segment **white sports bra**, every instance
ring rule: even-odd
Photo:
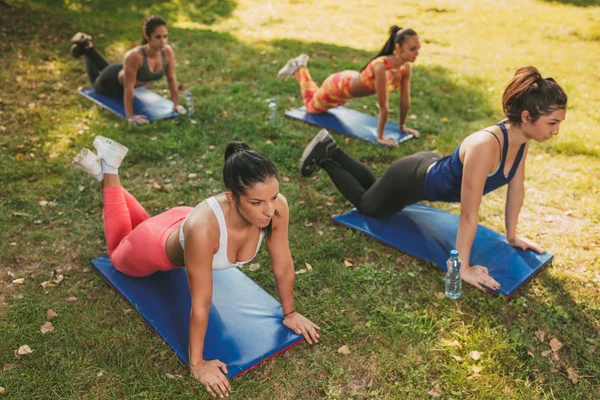
[[[212,269],[224,269],[242,266],[243,265],[251,261],[256,255],[264,237],[264,231],[261,229],[259,240],[254,254],[250,260],[230,263],[227,256],[227,250],[228,238],[227,229],[223,212],[221,207],[217,200],[213,197],[211,197],[206,199],[207,204],[209,205],[216,217],[218,222],[220,231],[219,250],[213,255]],[[184,244],[184,225],[191,212],[189,213],[181,224],[179,234],[179,241],[183,249],[185,249]]]

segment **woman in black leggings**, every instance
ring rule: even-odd
[[[131,122],[137,124],[143,124],[148,122],[144,115],[133,115],[133,108],[134,88],[147,85],[162,78],[166,75],[174,106],[173,110],[185,115],[186,109],[179,104],[178,92],[175,71],[175,56],[172,47],[167,44],[168,32],[166,22],[158,16],[149,16],[144,19],[142,27],[143,35],[142,45],[127,51],[123,63],[110,64],[93,48],[92,37],[80,31],[73,36],[71,50],[73,57],[77,58],[82,55],[85,57],[87,71],[91,82],[96,92],[108,96],[123,95],[126,118]]]
[[[366,166],[355,160],[340,149],[326,130],[320,131],[305,150],[300,163],[302,175],[309,176],[320,168],[324,169],[345,198],[353,204],[359,212],[374,217],[389,216],[401,210],[406,206],[423,200],[461,203],[460,219],[456,241],[456,247],[463,261],[460,272],[463,280],[481,289],[485,286],[499,290],[500,284],[490,277],[485,266],[470,266],[470,252],[478,224],[478,213],[482,196],[504,185],[508,185],[505,215],[507,242],[515,247],[543,252],[542,248],[532,240],[516,237],[518,217],[524,198],[525,159],[531,141],[543,142],[558,134],[560,122],[564,121],[566,114],[567,96],[561,87],[551,78],[543,78],[535,67],[529,66],[518,69],[505,91],[503,97],[503,108],[507,119],[467,136],[452,154],[443,158],[432,152],[420,152],[395,161],[378,180]]]

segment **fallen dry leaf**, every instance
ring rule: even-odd
[[[481,356],[481,355],[482,354],[477,351],[472,351],[470,354],[471,358],[474,360],[479,360]]]
[[[286,176],[283,176],[282,179],[284,182],[290,182],[290,178]]]
[[[482,375],[478,373],[475,373],[467,377],[467,380],[471,380],[477,377],[483,376]]]
[[[429,391],[426,393],[433,397],[440,397],[442,393],[441,388],[441,383],[436,383],[433,388]]]
[[[248,268],[249,268],[250,271],[258,271],[256,270],[260,269],[260,264],[258,263],[252,263],[254,264],[250,264]]]
[[[444,339],[442,342],[442,344],[446,347],[457,347],[460,349],[462,349],[462,345],[456,340],[452,341]]]
[[[24,278],[17,278],[12,281],[12,283],[16,285],[21,284],[25,283],[24,282]]]
[[[4,364],[3,367],[2,372],[4,372],[12,368],[13,367],[12,364],[8,363]]]
[[[563,345],[558,339],[554,338],[552,339],[551,339],[549,344],[553,352],[558,352],[563,346]]]
[[[312,272],[313,270],[313,268],[311,264],[307,263],[305,263],[305,266],[308,272]]]
[[[44,207],[48,205],[48,201],[44,200],[42,200],[38,202],[40,206]]]
[[[351,351],[347,345],[342,345],[337,351],[338,353],[343,355],[347,355],[351,354]]]
[[[597,349],[597,345],[593,345],[588,348],[588,352],[589,354],[593,354],[596,350]]]
[[[3,395],[5,391],[5,388],[4,387],[0,387],[0,395]]]
[[[313,225],[312,221],[311,223],[307,218],[304,222],[304,225],[307,227],[312,227]]]
[[[577,384],[578,383],[578,379],[579,377],[572,367],[571,367],[567,369],[568,378],[575,384]]]
[[[40,327],[40,332],[43,334],[53,331],[54,329],[53,325],[49,321],[45,321]]]
[[[535,332],[535,335],[539,341],[543,343],[545,338],[545,332],[539,330]]]
[[[66,299],[68,300],[65,301],[70,302],[77,302],[78,300],[78,298],[73,296]]]
[[[17,351],[18,356],[19,355],[24,355],[32,353],[34,351],[27,345],[21,345]]]
[[[307,269],[303,268],[301,269],[300,269],[296,271],[295,272],[296,275],[301,274],[303,274],[307,272]]]
[[[45,317],[47,321],[50,321],[55,317],[59,315],[51,309],[48,309]]]
[[[353,264],[347,260],[345,258],[344,262],[344,266],[348,268],[349,267],[353,266]]]
[[[540,354],[544,357],[546,357],[550,355],[551,353],[552,355],[552,351],[550,350],[546,350],[544,351]]]
[[[96,376],[98,377],[102,377],[104,373],[102,372],[104,371],[99,371]]]
[[[453,356],[453,357],[456,361],[460,362],[464,361],[463,360],[460,356],[454,355]]]
[[[476,374],[482,371],[483,369],[484,368],[476,365],[471,365],[471,367],[470,367],[472,371]]]

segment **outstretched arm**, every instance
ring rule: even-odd
[[[123,65],[124,73],[123,77],[124,95],[124,107],[127,120],[136,123],[142,123],[146,120],[144,116],[138,116],[134,115],[133,105],[134,93],[137,72],[140,67],[138,58],[135,53],[135,50],[130,50],[125,57]]]
[[[525,189],[524,185],[526,156],[529,148],[529,143],[527,143],[524,152],[523,157],[513,179],[509,182],[508,187],[505,209],[505,217],[506,237],[509,244],[515,247],[525,250],[530,248],[540,253],[544,252],[543,248],[536,243],[528,239],[516,237],[519,214],[523,204]]]
[[[294,265],[289,245],[289,236],[288,232],[289,220],[289,208],[286,200],[281,193],[275,201],[278,215],[273,216],[272,232],[271,237],[266,240],[267,249],[271,259],[272,268],[276,283],[279,298],[281,300],[283,312],[285,316],[283,321],[284,325],[298,334],[302,334],[309,343],[317,342],[319,337],[317,330],[320,328],[305,317],[295,311],[294,304],[294,288],[295,274]]]
[[[212,261],[214,250],[211,238],[210,230],[203,226],[199,228],[188,221],[187,231],[185,235],[186,248],[184,254],[189,288],[191,296],[191,306],[189,336],[189,362],[191,371],[195,378],[199,380],[211,395],[222,397],[226,395],[230,389],[226,376],[227,370],[226,365],[219,360],[204,360],[203,355],[204,343],[212,299]]]
[[[399,124],[399,128],[400,132],[413,134],[416,137],[418,137],[419,131],[406,127],[406,119],[410,108],[411,100],[411,95],[410,91],[411,87],[412,71],[412,66],[409,62],[407,65],[407,70],[402,79],[399,90],[400,90],[400,96],[399,113],[400,117]]]
[[[375,76],[375,87],[377,99],[377,103],[379,108],[379,114],[377,128],[377,142],[389,146],[397,146],[395,139],[384,137],[385,126],[387,122],[389,113],[387,83],[387,68],[383,63],[379,63],[373,66],[373,72]]]
[[[461,192],[461,210],[456,242],[456,246],[462,263],[460,271],[462,279],[478,288],[483,290],[485,286],[494,289],[499,289],[500,285],[495,280],[489,276],[487,269],[483,266],[471,266],[470,261],[471,250],[478,225],[478,213],[488,173],[492,170],[498,158],[495,147],[491,146],[489,141],[474,136],[467,146],[463,146],[464,150],[463,173]]]
[[[167,58],[168,63],[166,72],[166,76],[172,100],[174,104],[174,110],[177,111],[176,109],[179,105],[178,91],[177,82],[175,71],[176,61],[174,52],[171,46],[167,46],[165,50]]]

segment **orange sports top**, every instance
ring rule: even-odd
[[[373,70],[374,66],[379,63],[383,63],[387,67],[386,76],[387,74],[388,91],[394,90],[398,88],[403,77],[406,73],[408,67],[408,63],[403,64],[400,68],[400,78],[396,80],[392,71],[391,67],[388,62],[385,56],[381,56],[372,60],[365,68],[360,74],[359,78],[364,87],[371,92],[374,93],[376,92],[375,85],[375,76]]]

